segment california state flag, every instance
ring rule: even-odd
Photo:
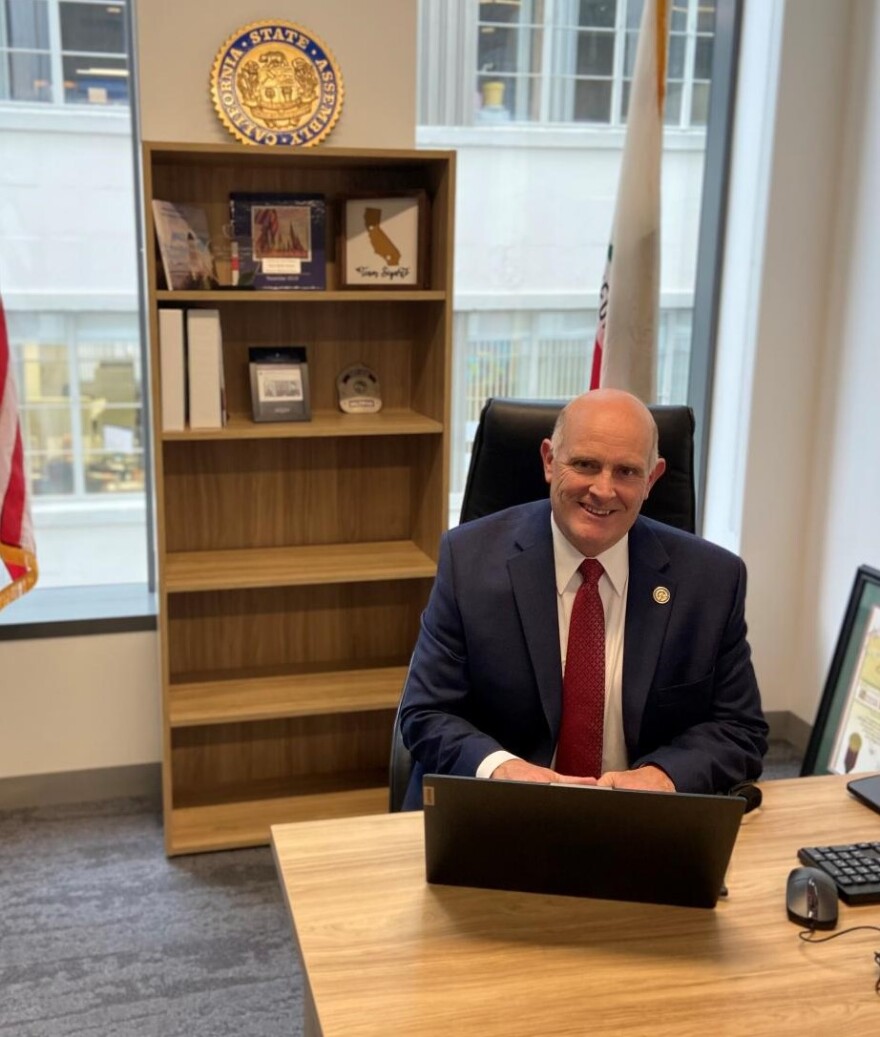
[[[0,609],[20,597],[34,586],[38,572],[29,508],[16,394],[2,302],[0,302],[0,559],[4,563],[11,581],[0,587]]]
[[[669,9],[669,0],[645,0],[639,33],[614,218],[600,298],[600,310],[593,355],[590,388],[609,387],[628,390],[647,402],[655,402],[655,355],[659,305],[660,181]]]

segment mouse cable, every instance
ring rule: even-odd
[[[859,925],[844,929],[826,936],[820,937],[815,937],[815,930],[811,929],[802,930],[798,934],[799,939],[806,943],[823,943],[854,932],[865,930],[880,932],[880,926],[868,925]],[[874,956],[874,962],[880,967],[880,951],[875,951]],[[875,985],[875,992],[880,994],[880,976],[878,976]]]

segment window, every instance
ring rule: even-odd
[[[457,181],[450,519],[456,519],[476,423],[486,397],[568,398],[588,386],[599,294],[618,183],[627,105],[644,0],[513,0],[476,3],[465,0],[420,0],[418,144],[457,149]],[[717,6],[732,8],[738,0],[671,0],[664,168],[657,400],[662,403],[690,402],[700,416],[704,400],[692,386],[698,237],[703,216],[703,183]],[[456,41],[438,48],[437,39]]]
[[[474,432],[484,403],[489,396],[528,396],[534,399],[563,399],[583,391],[593,351],[597,310],[509,310],[500,312],[458,314],[458,319],[464,318],[463,336],[466,343],[466,374],[464,386],[465,421],[469,424],[469,435]],[[690,340],[690,310],[661,310],[658,351],[659,358],[657,403],[679,402],[687,396],[687,363]]]
[[[148,583],[149,568],[143,362],[138,294],[135,188],[126,45],[126,5],[75,0],[5,0],[0,9],[0,143],[5,159],[4,206],[0,208],[0,279],[20,408],[20,418],[40,574],[37,590],[27,597],[32,614],[38,594],[53,588]],[[36,120],[33,102],[42,103]]]
[[[88,104],[92,105],[129,104],[129,78],[124,0],[112,4],[102,0],[3,0],[0,10],[0,101]]]
[[[457,382],[453,391],[453,442],[459,445],[451,459],[451,486],[458,488],[450,501],[451,521],[456,521],[474,437],[483,405],[489,396],[555,400],[568,399],[584,390],[592,350],[598,311],[586,309],[577,311],[534,311],[522,310],[456,313],[455,339],[464,349],[465,363],[456,365]],[[679,402],[687,398],[691,331],[691,309],[662,309],[660,315],[658,342],[658,403]]]
[[[48,0],[4,0],[0,25],[0,98],[21,101],[52,101],[50,48],[48,22]]]
[[[120,319],[98,314],[56,315],[12,315],[8,323],[20,400],[20,417],[29,483],[34,497],[71,498],[82,502],[97,494],[144,492],[141,366],[137,322],[130,317]]]
[[[494,0],[477,3],[477,18],[469,24],[462,0],[423,0],[422,9],[433,39],[458,27],[463,42],[462,57],[473,52],[476,70],[475,86],[463,91],[462,102],[454,112],[455,94],[440,79],[424,86],[421,117],[422,124],[569,123],[620,127],[625,121],[643,0]],[[682,128],[706,125],[715,13],[715,0],[673,0],[670,18],[666,122]],[[465,64],[455,72],[468,76]]]

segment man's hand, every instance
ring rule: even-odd
[[[625,789],[676,792],[674,784],[667,774],[661,769],[653,765],[647,765],[638,769],[623,771],[610,771],[605,773],[598,779],[597,784],[602,787]]]
[[[537,766],[518,758],[505,761],[495,768],[491,775],[491,779],[499,779],[545,783],[559,783],[596,786],[598,779],[591,777],[582,777],[562,775],[548,768]]]

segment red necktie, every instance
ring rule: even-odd
[[[563,686],[562,718],[557,750],[555,768],[561,774],[598,777],[601,773],[604,719],[605,681],[605,627],[603,606],[598,590],[598,582],[605,569],[596,559],[585,559],[578,568],[584,579],[575,596],[570,621]]]

